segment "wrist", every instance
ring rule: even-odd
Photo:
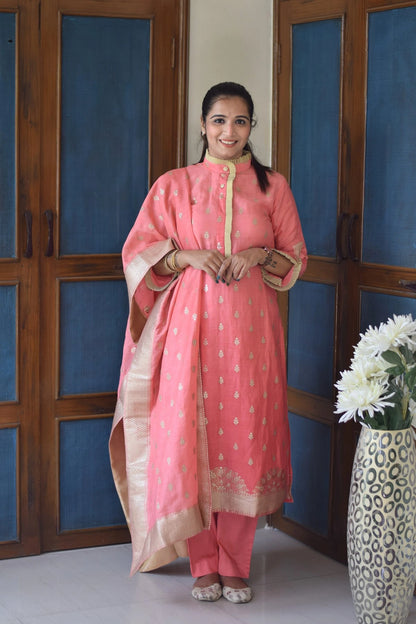
[[[261,249],[262,255],[261,257],[261,261],[258,263],[262,266],[266,266],[271,263],[273,254],[273,250],[266,246],[262,248]]]
[[[164,258],[164,263],[167,270],[171,273],[180,273],[183,269],[182,265],[178,263],[178,259],[177,257],[180,251],[175,249],[166,254]]]
[[[188,252],[185,250],[177,250],[175,258],[176,264],[180,271],[182,271],[189,266],[190,266],[190,263],[188,259]]]

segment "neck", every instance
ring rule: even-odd
[[[230,159],[221,159],[214,157],[213,157],[209,154],[209,150],[207,149],[205,156],[207,158],[212,162],[218,162],[216,163],[226,162],[230,162],[236,164],[243,162],[247,162],[251,157],[251,153],[248,151],[243,151],[242,155],[236,158]]]

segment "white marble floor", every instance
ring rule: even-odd
[[[45,554],[40,556],[0,561],[0,624],[167,624],[325,624],[351,624],[355,622],[346,567],[310,549],[282,533],[271,529],[260,529],[256,532],[250,581],[254,591],[253,602],[243,605],[234,605],[221,598],[217,603],[199,603],[190,596],[192,581],[189,575],[187,560],[181,559],[156,572],[129,577],[130,545],[122,545]],[[416,624],[416,600],[414,598],[408,624]]]

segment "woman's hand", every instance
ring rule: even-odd
[[[228,284],[230,283],[232,279],[241,280],[247,273],[249,269],[264,261],[266,253],[262,248],[251,248],[239,252],[230,256],[224,260],[217,274],[218,279]]]
[[[176,256],[176,264],[181,269],[191,266],[196,269],[205,271],[210,277],[216,281],[218,273],[225,259],[223,255],[218,250],[180,250]]]

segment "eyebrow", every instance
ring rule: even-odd
[[[215,114],[211,116],[208,118],[213,119],[218,117],[220,118],[224,118],[227,116],[223,114]],[[249,120],[249,117],[245,115],[238,115],[234,118],[243,118]]]

